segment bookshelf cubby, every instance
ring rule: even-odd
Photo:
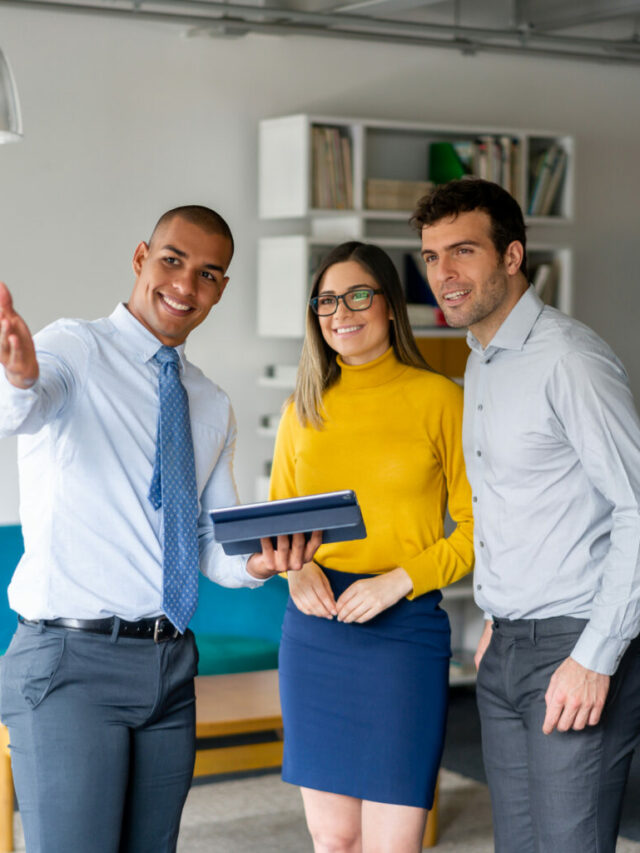
[[[354,239],[377,243],[389,253],[397,267],[408,298],[410,318],[421,352],[434,368],[461,382],[468,353],[464,331],[441,326],[442,318],[433,306],[420,257],[420,239],[407,224],[416,201],[436,183],[471,173],[501,183],[520,202],[528,228],[529,277],[544,300],[570,314],[572,309],[572,252],[563,239],[563,226],[573,220],[574,142],[569,135],[545,131],[477,126],[455,126],[301,114],[262,120],[259,127],[259,214],[265,230],[258,243],[258,334],[265,336],[303,340],[307,298],[313,273],[324,253],[342,241]],[[454,654],[451,667],[451,684],[474,683],[473,654],[484,620],[474,603],[471,580],[467,578],[442,592],[451,619]],[[293,388],[293,365],[262,376],[259,385],[274,389],[269,405],[272,414]],[[277,416],[265,414],[257,428],[267,454],[272,444]],[[267,499],[269,458],[256,482],[256,499]]]
[[[369,181],[414,182],[418,188],[429,180],[438,182],[466,174],[476,174],[502,184],[518,199],[529,221],[570,222],[572,217],[574,147],[572,136],[547,132],[477,126],[455,126],[322,116],[295,115],[262,120],[259,131],[260,166],[259,185],[259,214],[262,219],[294,218],[355,213],[360,218],[380,216],[405,220],[411,214],[412,204],[403,209],[367,205],[367,185]],[[322,192],[318,184],[320,172],[328,184],[339,183],[342,169],[336,136],[344,141],[342,150],[348,150],[347,169],[351,191],[349,204],[327,202],[333,193]],[[325,132],[334,137],[333,145],[325,141],[326,158],[320,155],[318,140]],[[546,196],[545,214],[538,209]],[[532,206],[538,189],[539,203]],[[549,181],[555,176],[555,192]],[[537,182],[543,172],[545,181]],[[320,195],[326,200],[318,204]]]

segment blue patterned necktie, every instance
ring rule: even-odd
[[[159,410],[156,455],[149,495],[149,500],[155,509],[163,508],[164,549],[163,554],[163,610],[172,623],[183,634],[196,607],[198,594],[198,547],[197,534],[198,506],[193,445],[187,395],[179,377],[179,356],[175,349],[163,345],[153,358],[160,365],[159,380]]]

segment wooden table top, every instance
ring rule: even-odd
[[[196,701],[196,736],[202,738],[253,731],[260,731],[281,728],[282,722],[278,686],[278,670],[265,670],[253,672],[206,676],[199,676],[195,679]]]

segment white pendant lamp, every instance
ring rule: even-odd
[[[19,100],[12,73],[8,61],[0,48],[0,143],[14,142],[20,140],[23,134]]]

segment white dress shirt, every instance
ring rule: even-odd
[[[640,425],[623,367],[606,343],[586,326],[543,304],[529,287],[485,350],[470,332],[467,339],[472,351],[466,368],[463,440],[467,471],[473,494],[476,563],[474,583],[476,601],[487,614],[508,619],[572,616],[589,620],[571,655],[581,665],[608,675],[614,672],[625,649],[640,629]]]
[[[162,509],[155,511],[147,498],[155,458],[158,411],[158,366],[152,358],[162,344],[120,304],[110,317],[95,321],[59,320],[34,336],[41,376],[33,387],[24,391],[11,386],[0,369],[0,437],[18,433],[20,513],[26,551],[8,588],[11,607],[27,619],[119,617],[131,621],[162,613]],[[189,398],[200,512],[198,528],[201,570],[212,580],[229,587],[261,585],[246,572],[246,557],[227,557],[213,537],[213,529],[207,510],[239,502],[231,468],[236,432],[233,412],[227,395],[186,360],[183,346],[177,348],[180,357],[181,377]]]

